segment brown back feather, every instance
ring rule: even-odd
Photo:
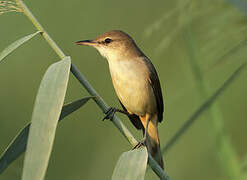
[[[154,94],[156,99],[158,114],[158,118],[159,122],[162,122],[163,118],[164,107],[163,100],[162,92],[160,83],[158,75],[155,69],[155,68],[150,60],[146,57],[144,57],[145,63],[146,61],[147,66],[149,66],[150,73],[149,78],[150,85],[152,86]]]

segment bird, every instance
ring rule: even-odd
[[[161,86],[157,72],[154,66],[150,60],[140,49],[130,35],[120,30],[111,30],[100,35],[94,39],[88,40],[77,41],[76,44],[81,45],[91,46],[97,49],[101,55],[107,59],[108,64],[113,85],[118,98],[123,110],[115,108],[110,108],[107,113],[107,119],[116,112],[120,112],[127,115],[132,123],[138,130],[142,130],[144,137],[143,142],[136,145],[138,148],[140,144],[144,144],[147,148],[148,151],[160,166],[160,167],[164,169],[164,165],[162,155],[160,148],[160,141],[158,133],[158,123],[162,122],[163,118],[164,107]]]

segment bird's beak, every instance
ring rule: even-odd
[[[75,42],[77,45],[82,45],[93,46],[97,44],[97,42],[93,40],[84,40]]]

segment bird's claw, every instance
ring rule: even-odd
[[[143,146],[146,146],[146,138],[143,139],[135,145],[132,149],[132,150],[137,149]]]
[[[116,112],[116,109],[112,107],[110,107],[106,112],[105,114],[107,115],[101,120],[103,121],[107,119],[112,120],[113,117]]]

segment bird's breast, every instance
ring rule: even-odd
[[[153,93],[153,90],[148,80],[150,75],[148,68],[145,63],[141,60],[125,60],[109,61],[110,72],[111,74],[112,80],[116,93],[118,97],[121,102],[129,112],[139,115],[145,115],[145,113],[152,113],[156,108],[156,104],[155,97]]]

